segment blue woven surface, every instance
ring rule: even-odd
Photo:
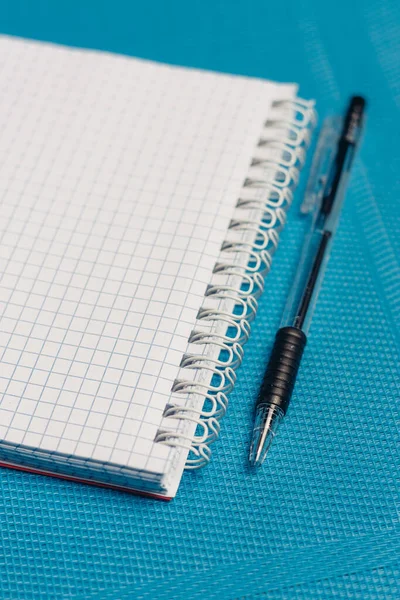
[[[400,4],[395,0],[356,0],[329,5],[316,0],[233,2],[218,0],[136,3],[119,0],[73,0],[56,2],[16,0],[0,7],[0,29],[5,33],[105,49],[182,64],[301,82],[301,94],[317,98],[320,115],[341,108],[352,91],[366,94],[369,100],[369,120],[362,150],[357,160],[328,271],[312,325],[311,336],[290,412],[263,470],[253,473],[246,468],[246,456],[254,397],[281,312],[301,238],[301,226],[294,207],[261,302],[259,314],[211,466],[200,473],[185,476],[176,499],[169,505],[114,492],[4,470],[0,470],[0,597],[26,600],[42,598],[153,598],[209,598],[323,599],[327,598],[394,599],[400,598],[399,458],[398,433],[399,411],[399,303],[400,192],[399,171],[400,43]]]

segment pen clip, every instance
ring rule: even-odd
[[[334,116],[325,119],[322,126],[318,139],[317,144],[312,163],[309,177],[303,201],[301,205],[300,210],[303,215],[319,210],[335,156],[337,148],[337,144],[344,120],[340,117]]]

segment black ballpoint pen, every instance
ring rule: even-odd
[[[263,462],[279,425],[287,411],[304,349],[313,312],[330,252],[333,237],[337,227],[349,173],[354,156],[361,137],[365,105],[365,99],[355,95],[351,100],[341,129],[332,135],[337,127],[337,121],[328,121],[322,131],[317,151],[317,162],[312,169],[317,172],[319,189],[311,193],[306,193],[306,202],[310,203],[308,196],[314,196],[313,200],[314,211],[311,228],[304,244],[299,265],[286,306],[280,328],[277,333],[270,358],[257,399],[255,413],[255,420],[249,458],[251,466],[260,466]],[[327,167],[327,156],[330,160]],[[321,168],[327,168],[326,173]]]

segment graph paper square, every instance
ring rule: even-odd
[[[172,67],[108,54],[71,49],[1,37],[0,42],[0,79],[3,92],[0,97],[0,256],[1,266],[0,295],[0,416],[2,440],[6,443],[87,460],[104,461],[128,468],[163,474],[170,469],[172,449],[154,443],[176,376],[223,241],[262,126],[274,98],[293,97],[295,88],[257,80]]]

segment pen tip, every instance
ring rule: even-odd
[[[249,458],[250,465],[254,467],[260,467],[263,463],[273,440],[276,434],[279,425],[284,416],[283,412],[278,406],[263,404],[256,409],[256,414],[252,440],[250,449]]]

